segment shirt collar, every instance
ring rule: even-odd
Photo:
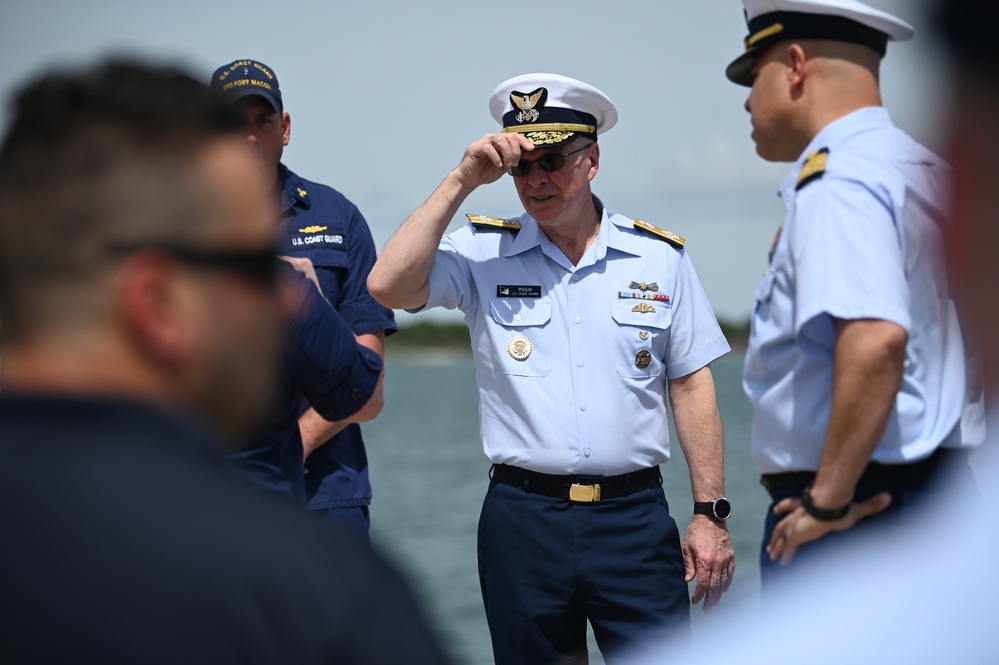
[[[614,249],[637,255],[641,251],[635,248],[632,236],[621,231],[622,217],[618,215],[611,215],[598,197],[593,195],[594,206],[601,211],[600,227],[597,238],[589,251],[593,252],[594,262],[604,260],[608,248]],[[504,257],[510,257],[538,247],[549,257],[556,261],[562,254],[544,233],[538,223],[526,212],[520,219],[522,227],[506,252]],[[583,267],[582,263],[574,268]]]
[[[279,181],[281,184],[281,212],[283,213],[296,206],[307,210],[311,208],[311,202],[308,190],[310,186],[304,180],[288,169],[283,163],[279,163],[278,169]]]
[[[781,194],[786,198],[795,191],[798,175],[807,159],[814,151],[824,148],[832,150],[835,146],[854,135],[868,131],[893,127],[889,112],[883,107],[865,107],[850,113],[826,125],[810,142],[796,162],[794,167],[786,177],[781,188]]]

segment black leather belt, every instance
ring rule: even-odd
[[[964,450],[939,448],[927,458],[909,464],[890,465],[873,462],[869,462],[857,485],[870,484],[876,486],[918,486],[934,478],[941,468],[968,456]],[[816,473],[807,471],[798,471],[774,474],[765,474],[761,476],[761,484],[770,492],[787,490],[801,490],[815,479]]]
[[[508,465],[499,464],[492,467],[490,477],[494,480],[517,488],[527,492],[582,503],[589,503],[626,496],[647,489],[662,485],[662,477],[658,466],[620,475],[609,476],[554,475],[535,472]]]

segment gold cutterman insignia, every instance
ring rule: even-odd
[[[516,220],[504,219],[472,214],[466,214],[466,216],[474,227],[486,227],[501,228],[515,230],[521,230],[521,223]]]
[[[811,153],[807,158],[800,171],[795,190],[799,190],[809,183],[822,177],[826,169],[827,160],[829,153],[828,148],[822,148]]]
[[[324,226],[319,226],[313,225],[298,229],[302,233],[315,233],[327,230],[328,227]]]
[[[525,361],[531,354],[533,349],[531,341],[526,337],[522,335],[517,335],[509,340],[507,348],[508,354],[514,359],[518,361]]]
[[[649,339],[650,335],[651,334],[647,331],[643,330],[639,332],[639,338],[644,341]]]
[[[650,365],[651,361],[651,353],[645,349],[641,349],[636,355],[635,362],[636,366],[640,369],[645,369]]]
[[[682,249],[685,245],[685,239],[671,232],[653,225],[640,219],[634,219],[634,228],[651,233],[665,240],[679,249]]]
[[[657,311],[655,307],[645,302],[643,302],[636,305],[632,308],[632,312],[643,313],[653,313]]]
[[[659,288],[658,284],[655,282],[650,283],[631,281],[628,287],[632,289],[637,289],[643,292],[648,291],[658,292]]]

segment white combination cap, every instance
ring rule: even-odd
[[[751,72],[755,57],[772,44],[789,39],[827,39],[862,44],[876,50],[883,58],[889,41],[905,41],[914,37],[914,30],[908,23],[888,13],[875,9],[855,0],[743,0],[749,33],[745,40],[745,52],[727,67],[726,76],[736,84],[752,86]]]
[[[569,142],[581,134],[597,140],[597,135],[611,129],[617,122],[618,114],[614,103],[601,91],[578,80],[556,74],[532,73],[514,77],[498,85],[489,99],[490,114],[503,126],[503,132],[515,132],[524,134],[537,146],[556,146]]]

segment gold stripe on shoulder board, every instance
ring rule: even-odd
[[[521,223],[516,220],[504,219],[471,214],[467,214],[466,216],[474,227],[481,227],[500,228],[514,230],[521,230]]]
[[[666,230],[653,225],[640,219],[634,219],[634,228],[646,231],[660,237],[679,249],[684,247],[686,242],[684,238]]]
[[[825,173],[829,152],[828,148],[822,148],[811,153],[807,158],[800,171],[796,185],[796,190],[799,190],[809,183],[821,177]]]

